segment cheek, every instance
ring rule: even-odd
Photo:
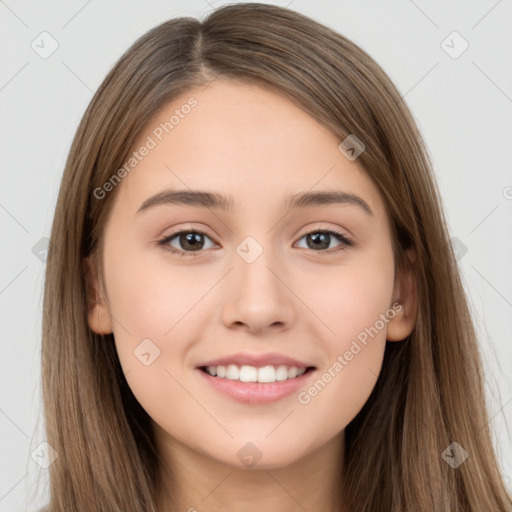
[[[374,325],[390,306],[393,288],[393,264],[384,257],[379,263],[371,265],[365,261],[354,264],[335,266],[328,272],[319,273],[310,280],[307,287],[303,291],[311,310],[321,319],[327,328],[325,339],[331,348],[342,349],[352,339],[365,329]],[[385,328],[382,335],[385,336]]]
[[[211,286],[211,279],[201,278],[200,273],[179,270],[178,265],[171,265],[162,254],[155,254],[157,250],[149,251],[133,251],[118,251],[117,254],[127,254],[125,258],[114,258],[106,254],[106,273],[108,277],[107,286],[117,350],[123,368],[127,373],[134,365],[138,368],[141,362],[136,357],[141,343],[145,343],[140,349],[148,348],[150,352],[160,353],[174,360],[184,349],[186,339],[177,335],[183,325],[190,323],[190,318],[194,317],[201,308],[198,302]],[[164,358],[155,359],[155,364]]]
[[[319,419],[330,417],[333,425],[342,426],[348,424],[362,407],[371,393],[381,369],[386,340],[386,327],[394,312],[390,308],[393,285],[393,265],[391,259],[382,258],[379,263],[372,266],[368,264],[340,266],[331,273],[315,276],[315,286],[308,290],[308,306],[322,321],[319,325],[317,338],[319,347],[326,356],[316,380],[310,388],[304,390],[298,401]],[[329,403],[332,407],[326,408]]]
[[[179,271],[178,265],[171,265],[162,258],[157,261],[149,255],[139,255],[133,252],[130,257],[119,261],[107,270],[109,277],[108,286],[116,349],[127,382],[134,396],[150,416],[159,420],[166,417],[168,409],[161,404],[172,404],[172,412],[190,406],[190,397],[182,388],[182,367],[192,340],[198,336],[196,321],[203,307],[199,299],[211,288],[210,280],[200,278],[196,273]]]

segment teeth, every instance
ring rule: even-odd
[[[206,367],[206,371],[211,375],[230,380],[238,380],[244,382],[251,382],[270,383],[282,381],[300,376],[304,374],[306,370],[305,368],[289,367],[282,365],[276,367],[269,365],[259,368],[247,365],[240,366],[233,364],[226,366],[210,366]]]
[[[285,365],[281,365],[277,367],[275,374],[275,380],[278,381],[283,381],[288,379],[288,369]]]
[[[276,381],[276,372],[274,367],[270,365],[258,369],[258,381],[260,382],[267,383],[271,383]]]
[[[257,382],[258,380],[258,369],[254,367],[245,365],[240,368],[239,375],[239,380],[243,382]]]
[[[240,375],[240,371],[238,367],[233,364],[231,364],[227,366],[226,377],[227,379],[232,380],[239,380]]]

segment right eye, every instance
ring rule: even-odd
[[[158,245],[163,247],[163,248],[181,256],[197,256],[197,253],[203,249],[204,241],[204,237],[211,239],[208,235],[200,231],[194,230],[182,230],[167,236],[164,238],[158,241]],[[169,244],[175,239],[177,239],[178,243],[183,248],[176,248]]]

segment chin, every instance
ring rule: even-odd
[[[294,439],[294,445],[284,446],[280,439],[270,440],[263,437],[260,441],[256,436],[248,436],[244,439],[253,439],[253,441],[240,442],[239,438],[230,442],[221,453],[209,453],[209,456],[218,462],[236,469],[259,470],[272,470],[286,467],[294,464],[298,462],[306,455],[304,451],[307,441],[302,442],[298,439]]]

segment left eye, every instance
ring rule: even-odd
[[[208,249],[215,245],[211,238],[203,232],[197,231],[181,231],[166,237],[158,242],[159,245],[172,252],[181,256],[197,256],[201,249]],[[333,253],[354,245],[352,241],[343,234],[333,230],[316,230],[305,234],[298,240],[306,239],[307,248],[314,249],[314,252],[326,253]],[[330,246],[333,237],[338,240],[339,244],[332,250]],[[181,247],[176,248],[170,243],[176,239]],[[212,242],[211,247],[205,247],[205,238]]]
[[[322,250],[317,252],[327,251],[332,253],[353,245],[353,242],[341,233],[331,230],[315,230],[304,235],[300,238],[306,238],[307,248],[316,248]],[[337,239],[341,243],[334,249],[330,251],[330,242],[333,238]],[[324,246],[327,242],[327,247]]]

